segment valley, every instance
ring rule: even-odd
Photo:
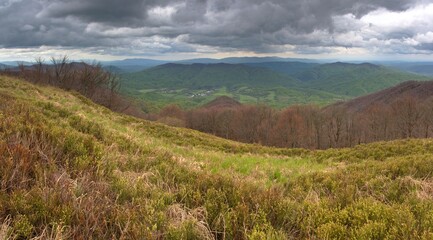
[[[337,63],[322,64],[301,62],[260,62],[256,59],[255,63],[230,64],[226,63],[189,63],[185,64],[169,63],[161,65],[138,72],[121,74],[122,82],[122,92],[134,98],[146,103],[150,112],[160,109],[164,106],[175,103],[182,107],[190,109],[204,104],[220,96],[225,95],[247,104],[262,104],[281,109],[294,104],[315,104],[322,106],[356,97],[387,88],[408,80],[431,80],[428,77],[405,72],[377,65],[366,63],[361,64]]]
[[[385,1],[285,0],[126,0],[0,0],[0,240],[142,240],[433,240],[433,0]]]

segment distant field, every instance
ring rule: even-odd
[[[240,64],[193,64],[189,65],[175,64],[167,64],[159,66],[140,72],[122,74],[122,92],[147,104],[148,110],[153,111],[174,103],[186,108],[193,108],[204,104],[222,95],[226,95],[246,104],[264,104],[277,108],[282,108],[295,104],[315,104],[321,106],[374,92],[408,80],[429,80],[425,77],[372,64],[350,64],[344,63],[322,64],[272,62],[268,63]]]
[[[152,103],[154,107],[158,109],[164,106],[175,103],[184,108],[191,108],[200,106],[211,101],[219,96],[228,96],[246,104],[265,104],[272,107],[279,108],[283,108],[295,104],[306,104],[311,103],[322,106],[339,101],[349,99],[347,96],[341,96],[334,94],[312,89],[307,90],[296,88],[290,89],[281,87],[268,89],[251,88],[246,86],[235,89],[228,90],[224,87],[220,88],[205,90],[178,89],[174,90],[164,89],[143,89],[135,91],[129,89],[122,92],[136,99],[141,99],[142,101]]]

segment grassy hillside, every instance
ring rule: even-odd
[[[117,114],[94,104],[78,94],[47,87],[37,87],[19,80],[0,76],[0,236],[23,239],[32,237],[60,239],[64,238],[83,239],[291,239],[384,239],[433,239],[433,180],[431,174],[433,170],[433,140],[409,140],[362,145],[349,149],[318,151],[279,149],[237,143],[189,130],[170,127]]]
[[[308,88],[312,88],[338,94],[349,96],[360,96],[387,88],[409,80],[430,80],[426,77],[410,73],[404,72],[381,66],[367,63],[360,64],[338,63],[333,63],[331,64],[324,64],[294,75],[294,77],[304,82]]]
[[[122,88],[124,93],[146,102],[153,103],[156,108],[160,108],[171,103],[176,103],[186,108],[197,107],[215,99],[216,97],[224,95],[229,96],[243,103],[255,104],[260,103],[264,103],[271,106],[281,108],[293,104],[299,104],[313,102],[324,105],[346,98],[335,94],[313,89],[306,89],[299,87],[302,82],[263,67],[253,67],[240,64],[193,64],[189,65],[177,64],[165,64],[140,72],[122,75]]]

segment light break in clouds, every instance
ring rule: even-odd
[[[239,0],[0,0],[0,59],[21,59],[32,58],[36,55],[50,56],[57,54],[67,54],[75,58],[110,59],[128,57],[178,58],[207,56],[214,57],[245,55],[265,55],[319,57],[341,57],[345,58],[389,56],[429,58],[433,52],[433,0]]]

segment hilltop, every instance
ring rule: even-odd
[[[370,107],[374,105],[390,105],[400,99],[408,97],[418,101],[423,101],[433,97],[433,81],[427,81],[423,82],[415,81],[408,81],[372,94],[367,95],[356,98],[348,101],[335,104],[337,106],[341,106],[352,112],[363,111]]]
[[[368,63],[355,64],[347,63],[338,62],[334,63],[320,65],[300,73],[294,75],[295,78],[305,83],[308,87],[338,94],[355,97],[381,90],[385,88],[390,87],[405,81],[414,80],[429,80],[429,78],[422,76]]]
[[[291,77],[296,78],[296,74],[298,74],[304,72],[320,65],[319,63],[297,62],[260,62],[256,63],[244,63],[247,65],[255,67],[261,67],[269,69],[273,71],[281,73]]]
[[[200,64],[187,64],[169,63],[157,66],[140,72],[123,74],[123,92],[133,97],[161,107],[175,102],[183,107],[190,108],[202,105],[221,95],[229,96],[242,103],[253,104],[259,103],[269,105],[273,107],[282,108],[295,104],[305,104],[309,103],[324,105],[375,92],[408,80],[428,80],[427,77],[368,63],[356,64],[339,62],[326,64],[299,62],[279,62],[254,62],[239,64],[216,63]]]
[[[249,67],[241,64],[228,64],[224,63],[210,64],[181,64],[167,63],[141,72],[129,74],[128,79],[125,83],[129,87],[177,88],[206,89],[225,87],[230,89],[239,86],[247,85],[253,87],[276,86],[296,86],[297,81],[288,77],[282,76],[276,73],[266,69]]]
[[[263,67],[254,67],[242,64],[228,64],[224,63],[212,64],[178,64],[168,63],[135,73],[122,74],[122,91],[126,94],[138,99],[155,104],[159,108],[172,103],[176,103],[186,108],[191,108],[201,106],[219,96],[225,95],[233,98],[239,102],[253,104],[262,103],[281,108],[291,104],[296,104],[314,102],[321,104],[325,104],[346,98],[333,93],[329,93],[314,89],[306,89],[301,87],[302,82],[290,77]]]
[[[51,87],[40,87],[12,78],[0,76],[0,196],[2,200],[0,205],[1,233],[6,237],[22,239],[36,237],[115,239],[252,239],[359,238],[397,238],[412,239],[432,237],[431,220],[433,201],[431,197],[431,172],[433,168],[433,141],[428,139],[381,142],[338,150],[314,151],[295,149],[271,148],[239,143],[190,130],[171,127],[115,113],[92,102],[75,92],[68,92]]]

